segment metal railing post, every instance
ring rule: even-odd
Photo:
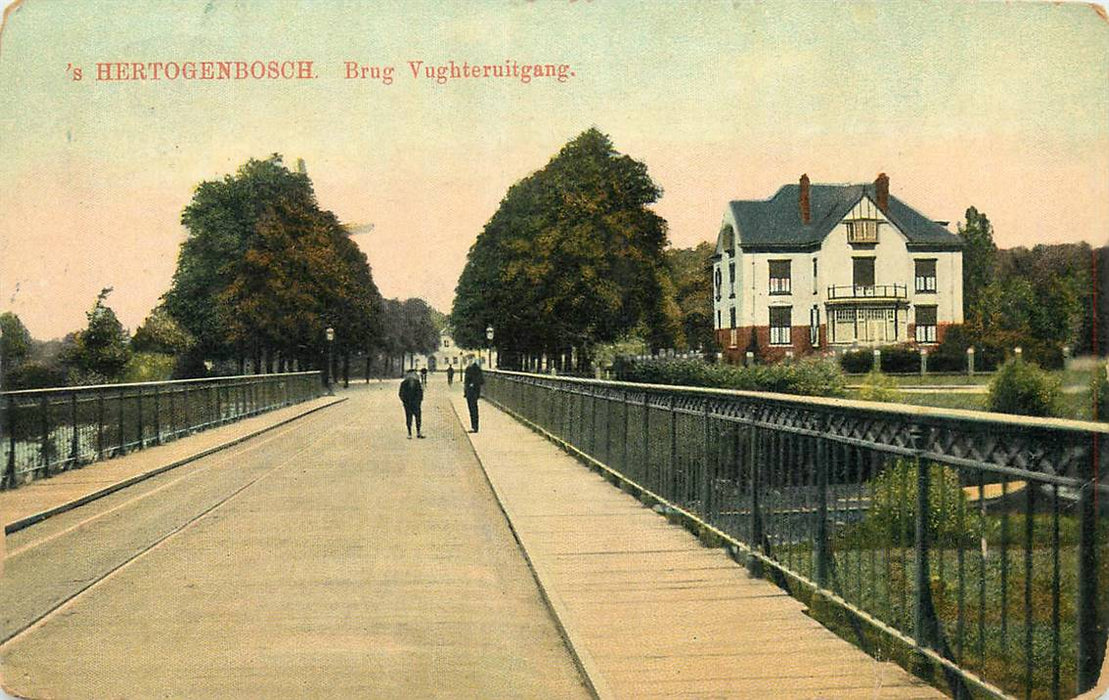
[[[1089,690],[1098,682],[1105,642],[1100,636],[1098,627],[1098,530],[1098,510],[1096,506],[1096,491],[1098,483],[1095,478],[1091,478],[1080,490],[1077,512],[1079,517],[1078,570],[1078,586],[1076,606],[1077,622],[1077,684],[1079,693]],[[1096,463],[1091,460],[1092,472],[1096,475]]]
[[[79,453],[78,413],[78,407],[77,392],[73,391],[70,395],[70,414],[72,431],[70,456],[71,462],[71,468],[76,467],[78,463]]]
[[[16,447],[15,428],[16,422],[15,417],[16,403],[14,397],[9,395],[7,398],[7,423],[9,446],[9,450],[3,486],[9,488],[14,488],[16,484]]]
[[[124,415],[125,391],[120,388],[118,399],[118,409],[117,413],[118,423],[119,447],[118,454],[122,455],[126,454],[125,424]]]
[[[702,454],[700,474],[700,494],[701,510],[705,520],[711,522],[712,518],[710,472],[710,409],[709,402],[705,399],[702,412]]]
[[[759,463],[758,432],[756,426],[750,426],[748,443],[749,461],[751,468],[751,511],[750,534],[750,547],[753,552],[760,552],[763,547],[763,520],[760,488],[761,490],[761,471]],[[752,575],[761,576],[763,569],[762,563],[756,556],[749,559],[748,568]]]
[[[160,392],[157,384],[154,387],[154,423],[153,427],[154,431],[154,442],[157,446],[161,444],[161,437]]]
[[[649,439],[649,421],[650,399],[649,392],[644,392],[642,430],[643,434],[642,438],[643,456],[643,482],[650,488],[654,489],[654,483],[651,478]]]
[[[97,459],[101,461],[104,457],[104,446],[103,441],[104,435],[105,409],[104,394],[98,390],[97,397],[98,404],[97,409],[98,418],[97,439]]]
[[[673,393],[670,397],[669,408],[669,444],[667,490],[665,495],[668,499],[673,500],[677,491],[677,414],[676,410],[677,398]]]
[[[142,401],[143,393],[141,387],[137,391],[136,395],[137,417],[138,448],[141,450],[145,448],[145,429],[143,417],[143,408]]]
[[[50,444],[49,435],[50,431],[49,422],[49,400],[47,396],[43,396],[40,401],[41,421],[41,454],[43,462],[43,474],[48,477],[50,473]]]
[[[914,577],[913,620],[914,640],[919,650],[932,646],[930,617],[931,613],[930,597],[929,544],[928,522],[929,510],[930,472],[928,463],[922,458],[920,449],[921,429],[913,425],[909,432],[916,469],[915,539],[914,546]]]
[[[815,582],[821,589],[829,589],[829,559],[831,551],[828,528],[829,449],[829,445],[826,440],[818,438],[816,462],[815,466],[817,481],[817,515],[814,558]],[[813,459],[811,450],[808,459]]]

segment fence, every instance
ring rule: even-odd
[[[1109,598],[1109,480],[1098,473],[1098,442],[1105,442],[1109,427],[1096,424],[758,393],[619,383],[489,371],[485,395],[613,472],[647,497],[664,501],[747,554],[750,562],[798,593],[844,614],[868,638],[906,651],[899,660],[920,672],[930,670],[956,696],[1070,697],[1096,684],[1105,648]]]
[[[4,438],[0,454],[4,468],[0,486],[8,489],[37,478],[174,439],[178,437],[319,396],[322,390],[319,371],[149,383],[108,385],[5,392],[0,393],[0,424]]]

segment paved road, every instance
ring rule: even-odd
[[[425,402],[426,440],[405,440],[395,382],[349,390],[350,400],[238,446],[179,468],[9,536],[8,558],[0,588],[0,637],[4,686],[10,693],[30,697],[587,697],[587,692],[446,399],[445,389],[433,386]]]

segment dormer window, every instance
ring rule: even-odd
[[[873,219],[858,219],[845,222],[847,229],[847,239],[848,243],[878,243],[878,221]]]

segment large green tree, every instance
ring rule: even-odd
[[[335,328],[335,349],[341,354],[370,348],[379,342],[381,299],[367,261],[333,213],[319,209],[308,175],[286,169],[279,154],[264,160],[249,160],[234,175],[200,184],[181,218],[190,235],[182,245],[172,287],[163,300],[167,310],[196,340],[195,352],[207,357],[298,358],[302,363],[318,361],[326,351],[325,328]]]
[[[32,336],[16,314],[9,312],[0,313],[0,370],[6,372],[17,367],[26,360],[31,351],[33,342]]]
[[[656,347],[671,345],[679,332],[676,310],[667,293],[669,278],[663,252],[667,241],[666,222],[649,208],[662,193],[649,176],[645,165],[616,151],[608,137],[593,127],[569,142],[545,167],[513,185],[473,245],[458,285],[451,317],[458,343],[472,347],[484,347],[486,326],[494,326],[496,347],[511,354],[534,352],[563,357],[573,347],[581,358],[588,358],[595,343],[611,341],[634,330]]]
[[[993,239],[993,228],[987,216],[972,206],[965,211],[966,221],[958,224],[958,232],[964,241],[963,258],[963,283],[964,315],[967,322],[973,325],[980,322],[984,311],[981,307],[983,290],[996,279],[997,267],[997,247]]]

